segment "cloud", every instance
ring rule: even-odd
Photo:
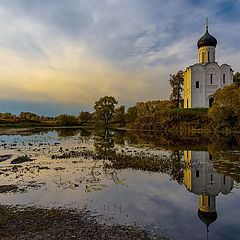
[[[169,75],[198,61],[198,51],[195,43],[204,33],[205,16],[209,17],[210,32],[218,39],[217,55],[221,61],[228,60],[234,69],[239,69],[240,65],[238,55],[240,51],[238,46],[240,22],[237,10],[240,5],[240,1],[227,1],[223,0],[209,1],[182,0],[178,1],[140,0],[99,0],[62,0],[13,0],[11,1],[0,1],[0,26],[1,30],[0,47],[0,76],[1,84],[0,89],[2,97],[8,99],[21,99],[28,101],[50,102],[64,105],[69,104],[88,108],[98,98],[104,95],[113,95],[118,98],[119,102],[128,105],[133,104],[138,101],[167,98],[170,93],[170,88],[168,82]]]

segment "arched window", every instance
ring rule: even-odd
[[[210,52],[208,50],[208,62],[210,62]]]
[[[198,179],[199,175],[199,170],[196,170],[196,176]]]
[[[199,88],[199,81],[196,81],[196,88]]]
[[[210,205],[210,195],[208,198],[208,208]]]
[[[223,84],[225,84],[225,74],[223,74]]]
[[[210,84],[214,83],[213,82],[213,74],[210,74]]]
[[[211,97],[209,100],[209,107],[213,107],[212,106],[214,99]]]

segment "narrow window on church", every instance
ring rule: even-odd
[[[188,107],[189,104],[188,103],[188,98],[187,101],[187,109]]]
[[[223,84],[225,84],[225,74],[223,74]]]
[[[211,173],[211,186],[213,183],[213,175]]]
[[[199,88],[199,81],[196,81],[196,88]]]
[[[210,205],[210,197],[208,197],[208,208]]]
[[[224,174],[223,182],[224,186],[226,183],[225,176]]]
[[[214,83],[213,82],[213,74],[210,74],[210,84]]]
[[[196,176],[198,179],[199,175],[199,170],[196,170]]]
[[[208,62],[210,62],[210,52],[208,50]]]
[[[202,62],[205,62],[204,57],[204,52],[202,52]]]

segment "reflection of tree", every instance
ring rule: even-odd
[[[215,155],[220,151],[228,151],[229,149],[234,150],[238,150],[240,145],[240,136],[238,135],[231,135],[225,136],[217,135],[216,137],[215,135],[214,141],[211,142],[208,146],[208,152],[212,155],[214,156]]]
[[[59,138],[60,137],[70,137],[75,136],[79,134],[84,137],[90,136],[91,135],[91,131],[88,131],[84,129],[76,128],[56,128],[55,130],[57,133]]]
[[[117,131],[117,129],[114,133],[114,140],[115,144],[124,145],[125,145],[125,135],[126,131]]]
[[[177,181],[180,185],[181,184],[183,183],[184,175],[184,163],[181,161],[183,156],[183,152],[177,151],[175,151],[171,153],[169,157],[169,174],[172,178],[172,179]]]
[[[56,133],[57,131],[58,137],[67,137],[76,136],[80,131],[80,129],[70,128],[59,128],[55,129]]]
[[[83,129],[82,128],[80,133],[82,137],[90,137],[92,135],[92,131],[87,130]]]
[[[214,148],[213,151],[222,150],[236,149],[240,150],[240,135],[224,135],[212,133],[213,134],[197,134],[199,133],[191,134],[187,134],[185,135],[177,133],[173,133],[150,131],[126,131],[125,138],[128,139],[134,139],[135,144],[150,144],[156,147],[159,147],[167,150],[171,149],[173,150],[177,148],[183,150],[189,149],[190,150],[207,150],[207,149],[211,151],[211,148]]]
[[[99,131],[96,134],[95,132],[94,144],[95,150],[98,155],[104,159],[108,159],[111,158],[112,154],[116,153],[115,152],[114,147],[114,136],[113,132],[110,132],[109,129],[106,128],[106,129]]]
[[[171,179],[176,181],[180,184],[184,183],[183,182],[184,172],[183,164],[181,161],[183,154],[178,151],[177,152],[173,152],[169,157],[165,157],[153,155],[150,155],[146,156],[145,154],[141,155],[114,153],[110,159],[111,163],[112,164],[105,164],[106,168],[115,169],[119,170],[120,169],[126,169],[130,168],[132,169],[145,171],[152,172],[156,172],[168,174],[171,178]]]
[[[217,171],[219,173],[223,174],[232,178],[238,183],[240,183],[240,152],[237,152],[239,153],[228,151],[230,152],[222,152],[214,153],[214,157],[213,161],[214,167]]]
[[[240,154],[239,150],[240,142],[240,138],[238,135],[234,136],[235,135],[229,135],[228,137],[222,138],[221,137],[217,138],[215,142],[214,142],[208,146],[208,150],[209,154],[211,154],[213,161],[214,167],[217,171],[217,172],[231,177],[238,183],[240,183]]]

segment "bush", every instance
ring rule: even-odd
[[[212,108],[209,109],[208,115],[212,121],[213,123],[213,127],[216,129],[220,129],[227,128],[231,129],[234,128],[238,128],[239,130],[240,112],[240,87],[236,84],[234,83],[233,85],[227,86],[222,89],[218,89],[214,95],[214,100]]]
[[[58,124],[62,125],[63,126],[69,126],[78,125],[79,123],[77,117],[70,115],[66,114],[62,114],[58,116],[57,119]]]

